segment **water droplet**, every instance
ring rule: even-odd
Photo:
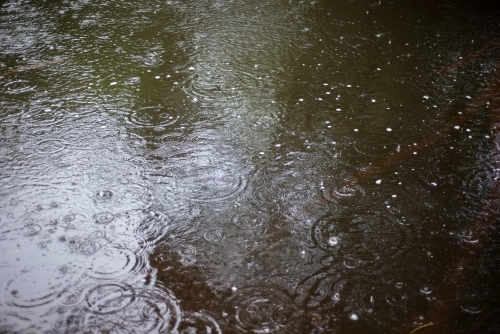
[[[337,237],[330,237],[328,240],[328,245],[332,247],[336,246],[338,244],[339,240]]]

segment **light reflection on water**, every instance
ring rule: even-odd
[[[469,116],[425,149],[419,144],[465,109],[488,85],[500,52],[488,43],[500,39],[497,4],[486,4],[478,9],[467,3],[411,4],[361,1],[154,1],[145,3],[89,1],[3,1],[0,10],[0,273],[0,333],[287,333],[406,332],[423,325],[446,332],[489,332],[499,326],[491,296],[498,292],[496,285],[498,239],[486,239],[495,229],[498,166],[489,111],[499,106],[491,92]],[[487,52],[458,67],[436,72],[488,44]],[[446,279],[463,283],[463,287],[453,290]],[[480,256],[463,255],[467,247]]]

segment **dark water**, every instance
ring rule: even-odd
[[[494,75],[500,56],[500,4],[494,1],[307,1],[287,0],[71,1],[0,1],[0,333],[411,333],[495,333],[500,332],[499,268],[500,138],[497,129],[500,109],[498,76]]]

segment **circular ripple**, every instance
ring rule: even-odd
[[[205,232],[203,236],[204,236],[205,240],[209,241],[210,242],[217,243],[224,239],[225,235],[224,235],[223,231],[219,230],[210,230],[212,231]]]
[[[327,188],[327,191],[322,191],[321,195],[324,199],[328,201],[345,200],[354,200],[364,198],[365,194],[364,188],[359,185],[356,184],[352,185],[344,185],[339,187],[335,187]]]
[[[83,326],[85,318],[84,315],[78,314],[80,315],[73,315],[67,316],[58,320],[55,324],[53,328],[56,333],[80,333],[79,330],[81,330]]]
[[[85,296],[81,291],[73,290],[65,290],[57,296],[58,305],[70,308],[79,305],[84,300]]]
[[[231,223],[236,227],[240,229],[248,230],[252,230],[258,235],[263,234],[267,227],[270,219],[266,212],[260,212],[249,210],[245,210],[245,211],[237,213],[231,217]]]
[[[214,202],[228,200],[240,193],[246,188],[247,180],[229,167],[219,166],[221,168],[215,167],[206,167],[194,168],[188,171],[189,174],[183,177],[179,177],[176,181],[176,187],[175,191],[180,193],[184,197],[193,201],[208,202]]]
[[[103,213],[99,213],[94,216],[95,222],[95,223],[100,224],[107,224],[114,220],[114,215],[108,212],[101,212]]]
[[[150,214],[148,218],[143,219],[139,225],[134,231],[134,234],[140,238],[141,246],[144,249],[152,249],[157,243],[164,235],[166,230],[166,224],[164,220],[161,216],[152,215]]]
[[[246,113],[244,118],[247,126],[251,129],[257,131],[266,131],[275,127],[278,122],[277,118],[274,114],[270,112],[266,113],[261,111],[256,113]]]
[[[60,152],[64,150],[68,145],[65,141],[58,139],[48,139],[46,140],[38,141],[34,143],[27,144],[24,148],[35,153],[42,154],[52,154]]]
[[[355,149],[360,153],[372,156],[378,156],[382,157],[392,153],[396,153],[398,148],[399,144],[391,138],[387,136],[381,135],[374,134],[365,136],[354,144]]]
[[[128,332],[159,333],[177,333],[177,329],[181,320],[181,312],[177,299],[168,291],[155,288],[151,290],[141,290],[137,295],[137,299],[134,305],[134,309],[130,308],[125,312],[123,316],[133,329]]]
[[[88,259],[87,266],[89,269],[86,274],[91,277],[98,279],[115,279],[119,278],[122,280],[127,277],[135,276],[145,267],[146,263],[142,256],[136,254],[132,251],[126,248],[113,244],[106,246],[100,253]]]
[[[404,235],[400,224],[394,219],[387,215],[377,214],[356,214],[327,217],[317,220],[313,226],[311,232],[311,236],[314,243],[318,248],[328,252],[337,251],[341,251],[346,257],[359,258],[370,261],[377,260],[383,256],[392,256],[398,252],[404,243]]]
[[[19,80],[15,81],[10,81],[3,85],[3,92],[8,94],[15,95],[27,93],[35,90],[36,86],[32,84],[29,81],[25,80]]]
[[[337,307],[338,313],[342,312],[346,318],[351,314],[359,314],[368,315],[374,313],[375,297],[380,297],[380,292],[373,290],[375,281],[369,280],[359,274],[349,275],[338,273],[329,273],[321,277],[315,277],[313,286],[307,291],[307,295],[298,297],[304,299],[304,303],[310,307],[314,308],[319,306],[329,308]],[[383,297],[382,297],[376,299],[378,303]],[[342,311],[338,306],[342,305]]]
[[[281,175],[267,181],[260,182],[260,184],[253,187],[252,195],[255,201],[258,202],[261,207],[268,207],[271,205],[275,205],[284,215],[293,215],[303,210],[304,204],[311,200],[316,195],[315,184],[305,179],[301,172],[293,171],[283,175]]]
[[[25,236],[34,236],[40,233],[41,229],[42,228],[38,225],[34,224],[30,224],[25,226],[24,226],[21,231],[22,235]]]
[[[68,240],[67,248],[70,253],[77,253],[85,255],[90,255],[95,253],[99,251],[101,247],[101,244],[95,240],[88,238],[82,238],[76,237]],[[62,241],[64,240],[59,239]]]
[[[157,127],[162,128],[176,123],[179,118],[179,116],[176,111],[172,108],[168,108],[162,105],[158,106],[145,107],[133,112],[128,116],[127,121],[131,124],[137,127],[146,128],[155,128]]]
[[[189,333],[205,333],[222,334],[222,330],[217,322],[212,316],[207,313],[203,312],[193,312],[184,315],[179,327],[179,332],[188,334]]]
[[[78,278],[81,272],[81,268],[72,266],[52,267],[46,267],[35,268],[28,270],[24,270],[19,274],[9,281],[5,287],[4,292],[5,301],[9,305],[26,308],[36,307],[50,303],[56,299],[70,282],[72,280]]]
[[[87,292],[83,309],[87,312],[100,315],[116,314],[125,308],[135,300],[135,291],[132,286],[125,284],[104,284],[92,288]]]
[[[139,183],[131,182],[126,183],[117,182],[109,186],[108,189],[103,189],[96,191],[93,197],[95,203],[110,210],[118,205],[123,206],[127,206],[127,209],[138,208],[133,205],[138,205],[142,208],[144,208],[151,204],[151,198],[148,186]],[[118,181],[123,181],[123,179],[119,179]]]
[[[176,247],[177,249],[177,253],[182,257],[191,257],[196,255],[197,251],[195,247],[191,245],[181,245]]]
[[[84,310],[95,315],[86,316],[84,333],[180,333],[177,331],[181,318],[181,311],[177,301],[170,292],[161,290],[157,288],[151,289],[144,289],[128,292],[127,290],[132,287],[125,285],[120,285],[108,284],[94,289],[103,291],[93,291],[91,296],[93,303],[89,306],[84,307]],[[99,299],[103,299],[102,303]]]
[[[294,323],[294,320],[297,316],[297,310],[293,302],[288,294],[280,289],[272,287],[254,286],[251,286],[235,290],[224,302],[224,307],[228,315],[230,323],[239,331],[245,333],[271,333],[281,331]]]

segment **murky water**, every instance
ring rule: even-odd
[[[500,330],[498,273],[500,266],[498,228],[500,151],[499,78],[494,74],[500,57],[500,4],[493,2],[433,2],[256,0],[146,1],[69,1],[9,0],[0,2],[0,333],[411,333],[495,333]]]

